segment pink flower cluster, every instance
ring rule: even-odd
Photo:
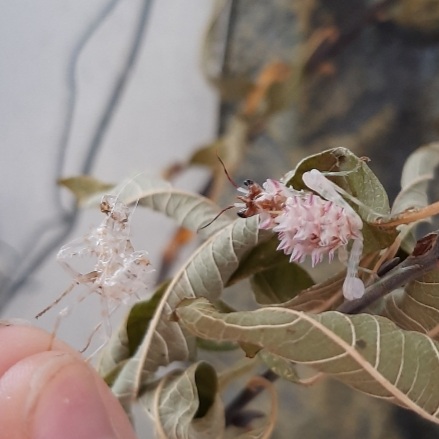
[[[354,240],[347,266],[348,270],[343,289],[345,297],[351,300],[361,297],[364,293],[364,286],[362,282],[357,276],[358,266],[363,247],[362,224],[361,218],[339,194],[335,189],[335,184],[326,179],[319,171],[313,170],[304,174],[304,181],[310,188],[328,198],[334,198],[329,200],[310,192],[293,190],[277,180],[268,179],[256,192],[256,197],[251,200],[253,212],[260,215],[260,229],[270,229],[278,233],[279,243],[278,250],[283,250],[285,254],[290,255],[290,262],[303,262],[307,256],[311,257],[312,267],[321,262],[326,254],[332,260],[337,249],[346,255],[346,249],[350,240]],[[239,198],[247,201],[249,189],[239,188],[245,195]],[[236,206],[242,208],[247,206],[237,203]]]

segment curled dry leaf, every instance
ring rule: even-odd
[[[384,315],[392,320],[399,326],[404,329],[416,331],[426,334],[439,341],[439,270],[436,269],[411,282],[403,289],[387,297],[385,304]]]
[[[431,204],[429,198],[431,189],[437,187],[437,175],[435,171],[439,162],[439,141],[417,149],[414,153],[409,156],[404,165],[401,180],[401,191],[397,196],[393,204],[391,214],[388,218],[382,218],[377,224],[381,228],[394,227],[401,225],[406,225],[403,229],[403,235],[408,235],[412,228],[421,221],[431,221],[431,217],[439,213],[439,202],[435,202]],[[411,249],[413,243],[406,238],[404,247]],[[439,193],[434,191],[433,198],[437,200]]]
[[[140,396],[139,400],[140,404],[152,417],[155,425],[157,436],[163,439],[217,439],[222,437],[224,432],[224,411],[222,403],[217,392],[217,380],[215,370],[205,362],[199,362],[192,365],[185,370],[171,372]]]
[[[428,195],[428,186],[433,181],[435,169],[439,163],[439,143],[433,143],[420,148],[409,156],[404,165],[401,178],[401,190],[394,202],[392,208],[392,214],[396,214],[404,211],[408,209],[419,208],[423,208],[429,204]]]

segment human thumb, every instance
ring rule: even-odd
[[[106,385],[93,369],[74,353],[61,350],[52,350],[34,353],[18,361],[6,370],[0,378],[0,439],[79,439],[135,439],[135,435],[123,410]],[[0,335],[5,334],[2,327]]]

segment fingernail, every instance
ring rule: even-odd
[[[60,438],[67,439],[117,439],[118,437],[111,424],[111,418],[108,414],[101,398],[92,373],[85,364],[75,362],[68,365],[62,364],[60,368],[54,372],[37,399],[29,408],[31,417],[31,439],[56,439]]]

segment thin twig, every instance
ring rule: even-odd
[[[373,225],[384,229],[388,228],[390,229],[400,225],[414,223],[439,214],[439,202],[435,202],[422,208],[414,209],[410,211],[406,211],[392,217],[388,220],[379,220],[374,222]]]
[[[246,387],[242,389],[238,395],[228,404],[225,410],[225,418],[226,426],[233,425],[235,420],[241,413],[242,409],[263,391],[265,387],[261,385],[260,386],[254,385],[251,378]],[[269,369],[258,376],[270,382],[276,381],[279,377],[276,373]]]
[[[418,278],[422,275],[432,270],[438,265],[439,257],[439,243],[438,232],[433,232],[418,241],[413,253],[402,262],[377,281],[368,287],[364,295],[361,299],[350,301],[346,301],[336,309],[337,311],[349,314],[359,313],[374,302],[403,285]]]

